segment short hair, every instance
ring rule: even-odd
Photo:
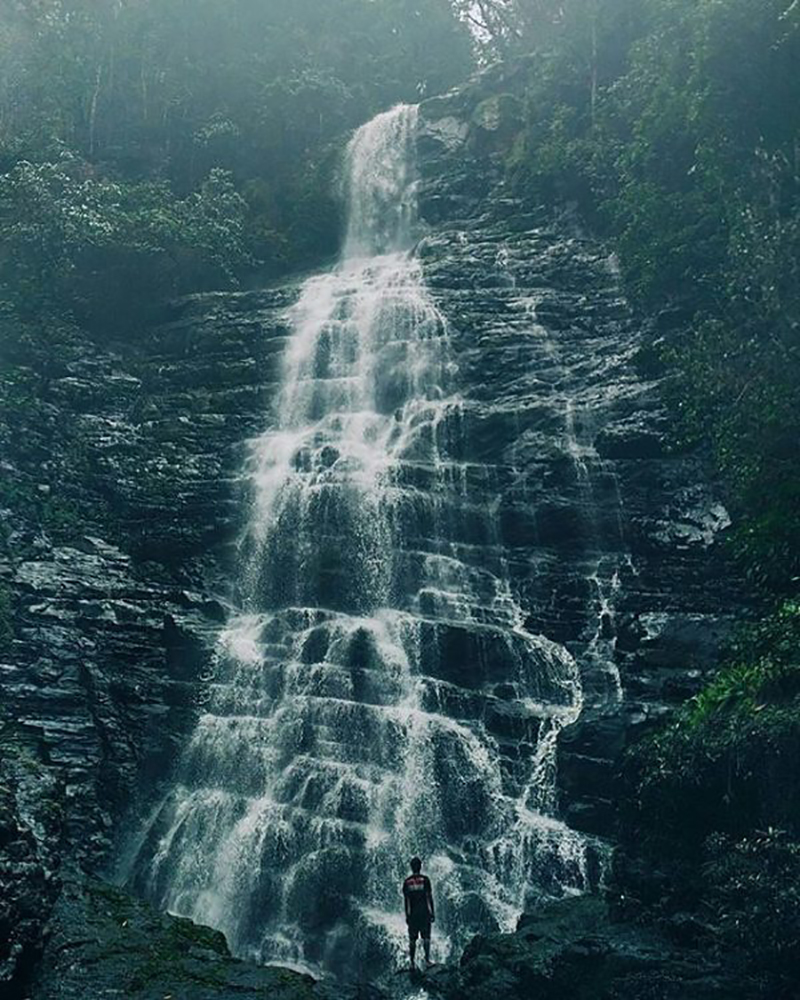
[[[422,862],[419,857],[415,857],[411,859],[410,864],[411,869],[414,874],[418,874],[420,871],[422,866]]]

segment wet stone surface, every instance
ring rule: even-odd
[[[432,970],[419,978],[428,995],[443,1000],[527,1000],[534,997],[544,1000],[597,1000],[725,1000],[748,996],[747,987],[721,963],[712,960],[700,949],[681,947],[661,934],[630,924],[616,923],[605,904],[597,898],[588,897],[551,904],[535,914],[523,916],[514,935],[476,937],[465,950],[459,966]]]
[[[129,998],[135,1000],[227,1000],[232,997],[299,1000],[381,1000],[378,992],[317,984],[311,977],[286,969],[264,968],[233,959],[222,934],[212,929],[162,914],[111,885],[90,879],[69,878],[65,885],[49,920],[45,953],[27,994],[31,1000],[84,1000],[88,998]]]
[[[562,811],[577,829],[613,837],[616,761],[626,745],[696,690],[739,614],[741,588],[726,561],[720,544],[731,521],[708,482],[708,473],[698,455],[673,453],[668,446],[670,428],[657,385],[639,374],[635,360],[647,326],[631,311],[623,295],[614,258],[572,219],[526,218],[502,192],[500,165],[482,147],[491,116],[482,116],[460,133],[446,123],[470,120],[470,109],[480,97],[480,87],[422,104],[420,212],[432,228],[417,248],[435,301],[447,318],[464,397],[464,460],[480,463],[484,473],[471,478],[471,497],[494,504],[512,584],[526,611],[525,627],[566,645],[580,663],[584,702],[581,720],[560,734],[559,783]],[[495,139],[503,137],[498,118],[492,129]]]
[[[0,731],[0,993],[16,991],[16,985],[24,979],[40,958],[42,923],[59,892],[60,834],[63,813],[63,802],[54,778],[37,757],[36,751],[25,745],[20,733],[5,727]]]
[[[253,345],[282,342],[281,314],[292,291],[184,300],[169,309],[169,322],[132,343],[111,348],[75,334],[53,340],[41,354],[34,343],[16,361],[20,380],[36,391],[8,402],[0,414],[0,509],[4,528],[0,542],[0,606],[8,610],[0,631],[0,726],[14,721],[13,735],[43,774],[29,796],[45,803],[56,793],[59,804],[57,839],[61,856],[95,871],[102,868],[133,800],[153,789],[170,772],[200,708],[211,648],[226,613],[226,567],[241,518],[237,481],[244,439],[260,425],[270,392],[270,347],[261,352]],[[28,961],[16,940],[38,941],[54,892],[20,889],[25,899],[2,974],[7,978]],[[0,840],[0,865],[16,879],[19,828],[25,843],[26,820],[10,820]],[[20,879],[22,887],[39,879],[31,866]],[[263,363],[253,365],[252,354],[263,354]],[[58,870],[57,859],[43,867]]]
[[[640,377],[633,363],[644,328],[623,297],[613,257],[570,220],[523,213],[502,187],[495,159],[515,111],[507,101],[483,106],[469,93],[424,104],[418,139],[422,233],[416,249],[430,301],[430,338],[447,337],[449,391],[459,402],[424,420],[391,470],[392,602],[406,645],[419,638],[420,710],[443,720],[429,780],[456,790],[445,816],[453,862],[469,869],[481,852],[481,783],[458,783],[473,765],[460,757],[464,733],[478,733],[496,756],[503,795],[520,795],[562,693],[554,648],[570,656],[580,672],[581,716],[559,734],[554,773],[540,776],[555,795],[540,806],[561,825],[535,831],[548,863],[536,870],[536,898],[596,883],[603,845],[614,836],[617,759],[627,744],[698,688],[737,612],[737,584],[722,560],[719,543],[729,523],[698,456],[670,454],[658,386]],[[236,544],[250,516],[248,485],[242,481],[248,445],[273,422],[291,306],[300,290],[291,285],[261,292],[193,296],[169,307],[162,324],[115,348],[74,338],[55,347],[56,357],[22,359],[41,389],[27,405],[3,412],[0,583],[10,602],[10,627],[0,653],[0,712],[14,718],[42,776],[23,806],[16,764],[0,793],[0,879],[21,888],[4,897],[0,920],[18,928],[0,962],[7,979],[35,952],[54,896],[60,856],[96,872],[106,865],[132,801],[145,813],[168,788],[182,754],[187,775],[207,774],[216,718],[259,714],[303,672],[315,711],[289,718],[279,793],[306,817],[332,807],[339,838],[295,879],[288,897],[319,955],[330,945],[345,966],[372,926],[355,904],[343,930],[318,888],[357,871],[373,773],[403,755],[398,726],[376,723],[407,682],[376,670],[375,630],[353,621],[370,608],[347,568],[362,565],[377,539],[363,534],[352,548],[353,507],[336,505],[334,489],[316,491],[321,519],[312,571],[299,572],[291,544],[269,555],[279,572],[257,581],[260,598],[282,607],[258,634],[269,667],[246,714],[237,703],[249,691],[220,683],[219,629],[241,610],[247,585],[235,575]],[[139,906],[111,890],[72,888],[59,903],[38,985],[40,999],[79,996],[80,976],[97,975],[97,990],[111,990],[127,946],[112,910]],[[534,932],[503,945],[479,899],[463,896],[454,917],[486,925],[461,972],[441,973],[441,997],[517,995],[551,986],[513,971],[540,962]],[[278,981],[229,962],[218,937],[199,931],[177,981],[161,968],[131,984],[144,996],[204,997],[278,989],[305,997],[307,980]],[[648,945],[577,937],[555,962],[563,970],[618,968],[628,977],[667,974],[650,963]],[[141,909],[131,968],[147,969],[147,942],[193,933]],[[335,479],[347,455],[329,440],[295,455],[295,469]],[[514,676],[514,628],[536,638],[538,698]],[[319,761],[345,752],[364,776],[337,787],[334,804]],[[37,801],[60,801],[56,852],[32,821]],[[590,846],[582,873],[553,847],[566,831]],[[399,375],[382,381],[376,410],[389,415],[409,389]],[[259,754],[247,719],[236,724],[234,765]],[[294,851],[316,845],[310,821],[297,827]],[[389,344],[382,371],[402,373],[403,354]],[[261,791],[264,777],[253,763],[243,794]],[[306,585],[312,575],[324,594],[309,613]],[[267,866],[252,905],[275,892]],[[301,538],[287,507],[284,538]],[[365,967],[386,957],[367,950],[357,958]],[[81,927],[106,922],[83,942]],[[276,835],[272,863],[287,848]],[[221,980],[202,979],[216,962]],[[369,562],[381,579],[382,559]]]

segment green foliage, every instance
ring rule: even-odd
[[[774,614],[742,630],[731,651],[731,664],[725,667],[703,691],[692,700],[684,714],[683,722],[691,728],[712,724],[720,715],[751,716],[770,706],[791,704],[800,694],[800,603],[794,600],[783,602]]]
[[[128,282],[138,271],[151,280],[158,278],[163,290],[177,291],[200,283],[202,270],[218,272],[217,281],[235,281],[235,270],[247,259],[244,247],[244,202],[235,189],[229,175],[214,169],[198,190],[182,200],[175,197],[165,182],[119,183],[84,175],[84,167],[69,157],[57,163],[20,162],[0,178],[0,219],[4,235],[5,252],[0,260],[0,284],[5,308],[28,322],[49,309],[91,314],[92,298],[99,298],[121,262]]]
[[[723,671],[712,683],[693,699],[687,721],[690,726],[702,725],[721,712],[728,711],[749,715],[762,710],[777,699],[789,699],[800,693],[800,664],[785,663],[767,658],[753,663],[737,664]]]
[[[718,830],[739,836],[764,824],[797,826],[800,819],[800,796],[794,769],[800,746],[800,701],[796,698],[785,704],[756,703],[752,711],[713,712],[706,721],[693,725],[684,718],[637,745],[626,763],[626,774],[632,790],[631,825],[655,842],[668,844],[670,853],[686,852],[690,858],[708,835]],[[796,675],[790,683],[797,689]]]
[[[56,315],[120,334],[148,317],[142,306],[187,290],[227,287],[255,264],[269,275],[326,258],[337,244],[340,216],[330,196],[330,160],[333,141],[386,106],[445,89],[466,75],[473,63],[469,35],[446,0],[339,0],[321,5],[317,0],[44,0],[8,0],[0,16],[0,313],[42,328]]]
[[[706,688],[685,706],[671,725],[634,747],[625,766],[634,804],[635,825],[643,824],[654,838],[666,837],[690,851],[713,831],[724,831],[737,836],[770,826],[786,826],[800,833],[800,781],[795,764],[800,748],[800,602],[784,601],[772,615],[743,629],[730,649],[728,662]]]
[[[784,0],[569,0],[562,2],[510,0],[490,5],[513,17],[514,32],[500,32],[496,48],[535,52],[525,63],[526,122],[507,164],[515,192],[529,199],[575,201],[593,224],[615,242],[629,289],[650,312],[669,307],[678,320],[658,346],[681,443],[709,440],[741,526],[733,543],[751,580],[773,591],[790,591],[800,574],[800,207],[800,103],[796,68],[800,61],[800,5]]]
[[[720,944],[751,954],[751,972],[766,971],[794,977],[800,964],[800,844],[782,831],[771,828],[740,839],[718,834],[709,838],[706,846],[703,876],[709,888],[704,897],[705,908],[717,930]]]

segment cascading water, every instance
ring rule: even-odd
[[[348,151],[350,223],[341,263],[334,271],[308,280],[293,310],[280,391],[271,426],[252,446],[248,475],[254,503],[241,550],[241,611],[220,634],[209,699],[178,767],[172,789],[148,822],[130,876],[142,892],[168,909],[222,929],[236,954],[355,976],[390,966],[406,943],[400,884],[413,853],[423,857],[437,897],[436,952],[446,959],[478,930],[511,929],[528,898],[586,889],[592,844],[554,818],[556,739],[561,728],[579,716],[582,698],[577,665],[563,647],[528,632],[507,574],[491,506],[473,501],[472,484],[502,473],[463,462],[463,408],[446,324],[428,293],[413,248],[416,232],[414,157],[416,109],[404,105],[377,117],[354,136]]]

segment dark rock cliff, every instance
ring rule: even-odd
[[[640,373],[637,362],[648,328],[626,303],[615,258],[568,213],[529,213],[503,190],[503,163],[514,134],[516,98],[487,92],[485,79],[473,87],[423,104],[420,142],[422,211],[433,230],[419,248],[434,295],[451,324],[460,368],[474,406],[467,435],[478,461],[487,456],[507,472],[506,483],[491,483],[487,502],[497,503],[504,550],[528,613],[526,627],[567,645],[581,664],[585,703],[581,719],[560,735],[559,782],[563,815],[577,829],[613,837],[617,760],[628,743],[696,691],[741,610],[742,592],[719,544],[731,520],[716,496],[701,455],[671,452],[669,418],[659,396],[659,385]]]
[[[10,609],[0,661],[0,719],[4,722],[0,828],[1,924],[9,938],[0,945],[0,984],[30,972],[66,861],[94,873],[105,871],[133,799],[141,809],[167,776],[202,701],[209,648],[227,606],[230,561],[244,512],[239,476],[245,441],[264,426],[285,331],[283,313],[297,293],[292,285],[271,291],[196,296],[170,306],[162,323],[128,344],[100,345],[71,334],[45,356],[32,347],[16,360],[27,391],[3,406],[0,579]],[[570,217],[526,213],[503,189],[501,160],[514,134],[515,100],[489,81],[423,105],[420,138],[421,210],[429,229],[417,248],[436,302],[450,324],[465,405],[471,501],[496,505],[500,539],[487,542],[487,559],[503,558],[527,613],[525,628],[564,644],[581,663],[585,703],[582,718],[561,735],[558,766],[561,813],[572,827],[613,841],[618,757],[631,740],[696,690],[737,613],[736,588],[718,545],[728,521],[699,456],[669,453],[667,418],[654,385],[636,371],[643,324],[626,303],[613,257]],[[54,916],[45,968],[59,973],[71,897]],[[496,722],[511,764],[519,738],[513,717]],[[442,981],[443,996],[482,995],[474,980]],[[223,995],[234,987],[224,977],[196,996]],[[46,973],[38,997],[56,995]],[[211,939],[196,946],[227,959]],[[625,944],[639,955],[651,945]],[[476,945],[469,961],[488,952]]]
[[[187,299],[169,311],[168,322],[131,343],[105,347],[73,334],[42,352],[34,345],[15,359],[18,382],[26,391],[4,401],[1,424],[3,528],[0,579],[9,609],[0,663],[0,721],[14,724],[3,741],[4,759],[10,761],[9,740],[19,745],[47,778],[47,793],[61,803],[58,839],[65,858],[95,872],[103,868],[131,799],[154,788],[170,768],[195,715],[211,640],[225,613],[225,567],[240,517],[236,483],[244,440],[260,426],[279,340],[264,341],[265,330],[280,335],[280,315],[288,292]],[[21,917],[40,927],[52,897],[34,877],[35,902],[11,903],[10,923]],[[14,866],[12,850],[8,877],[31,881],[28,871]],[[33,823],[14,819],[32,836]]]

